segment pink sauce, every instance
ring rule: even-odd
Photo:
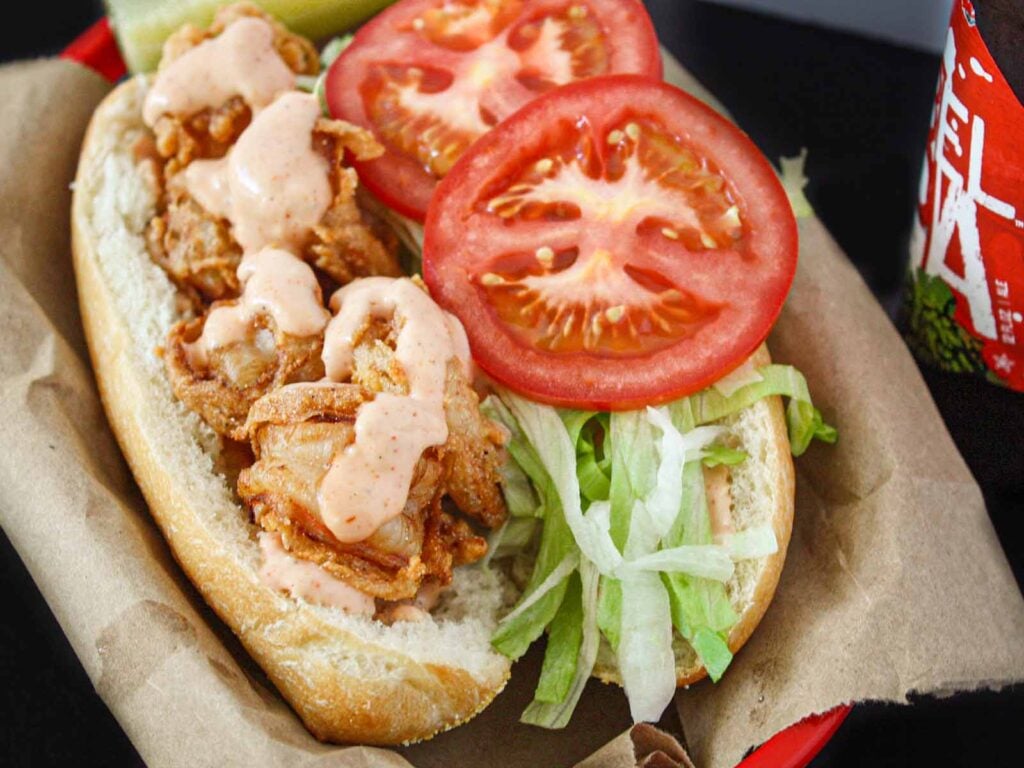
[[[211,351],[245,339],[250,335],[253,320],[259,311],[270,313],[280,331],[296,337],[307,337],[319,334],[327,324],[330,315],[321,303],[319,285],[310,266],[286,251],[269,248],[246,254],[238,268],[237,274],[244,287],[241,297],[232,305],[216,307],[209,312],[200,338],[186,348],[193,365],[205,365]]]
[[[721,465],[716,467],[703,469],[708,507],[714,544],[723,544],[727,536],[735,533],[731,511],[732,500],[729,482],[729,468]]]
[[[159,72],[144,102],[144,121],[152,127],[163,114],[190,115],[240,95],[253,110],[253,120],[223,159],[194,161],[184,172],[185,188],[204,209],[227,219],[245,255],[236,273],[244,287],[238,302],[209,311],[201,337],[186,349],[193,363],[206,363],[212,350],[248,338],[257,312],[269,312],[279,330],[299,338],[318,334],[328,325],[329,315],[321,304],[319,287],[311,267],[288,251],[300,251],[332,200],[328,163],[313,147],[312,132],[322,111],[316,96],[293,91],[297,79],[273,48],[273,29],[262,19],[243,18],[230,25],[222,34],[191,49]],[[408,397],[381,393],[357,412],[354,443],[334,458],[320,485],[318,499],[323,522],[342,543],[363,540],[403,510],[418,458],[426,448],[444,443],[449,435],[443,405],[448,360],[455,356],[471,374],[471,360],[464,328],[408,279],[369,278],[352,284],[336,292],[330,304],[337,314],[327,329],[323,356],[327,370],[326,384],[347,379],[351,373],[354,338],[372,317],[392,317],[399,328],[396,355],[410,385]],[[266,585],[307,601],[359,615],[374,616],[375,600],[331,575],[317,564],[290,556],[277,533],[259,533],[263,562],[259,575]],[[390,606],[391,620],[423,620],[438,599],[438,586],[423,587],[415,600]]]
[[[334,294],[330,305],[336,313],[326,331],[323,355],[328,381],[346,381],[352,372],[354,341],[370,319],[391,317],[399,329],[395,356],[405,372],[410,391],[406,397],[383,392],[359,408],[355,425],[355,441],[334,458],[317,491],[321,519],[338,540],[345,543],[364,540],[386,522],[401,513],[406,502],[416,464],[425,449],[445,443],[448,433],[443,404],[448,359],[461,356],[460,341],[452,331],[452,321],[412,280],[374,277],[355,281]]]
[[[443,587],[435,582],[424,582],[413,599],[389,604],[379,613],[378,618],[385,623],[390,624],[398,622],[418,622],[430,618],[430,611],[438,604]]]
[[[293,557],[284,549],[279,533],[260,532],[259,542],[263,556],[263,564],[259,573],[264,584],[273,589],[287,592],[293,596],[320,605],[337,608],[347,613],[372,617],[376,608],[374,598],[359,591],[331,575],[317,564]]]
[[[273,43],[274,33],[269,24],[262,19],[247,17],[235,21],[218,36],[200,43],[159,71],[145,99],[143,113],[144,122],[151,128],[163,114],[188,116],[207,108],[218,107],[233,96],[241,96],[255,113],[270,104],[276,95],[295,87],[296,77],[275,50]]]
[[[289,92],[281,95],[254,119],[224,159],[193,161],[184,172],[186,188],[205,209],[228,220],[232,226],[232,235],[246,252],[269,246],[283,247],[295,251],[301,250],[315,225],[321,220],[332,199],[328,161],[313,148],[312,133],[315,123],[322,114],[318,99],[312,94]]]

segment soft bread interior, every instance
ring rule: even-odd
[[[104,403],[125,455],[177,559],[212,607],[240,638],[317,737],[329,740],[396,743],[425,738],[473,716],[501,690],[509,674],[509,660],[492,650],[489,641],[508,590],[501,576],[480,568],[456,568],[454,583],[431,621],[402,623],[391,626],[291,599],[264,586],[258,576],[260,557],[253,527],[223,478],[213,471],[217,442],[211,430],[174,398],[158,351],[178,316],[173,285],[148,256],[142,235],[156,205],[152,192],[136,165],[132,147],[144,131],[140,115],[146,80],[138,77],[119,86],[98,109],[86,137],[75,186],[73,209],[74,251],[83,318]]]
[[[727,587],[730,600],[740,618],[730,634],[729,645],[734,654],[746,642],[768,607],[778,582],[791,534],[794,502],[794,473],[782,404],[778,396],[761,400],[723,422],[736,444],[748,454],[749,459],[730,468],[731,511],[735,530],[741,531],[756,525],[772,524],[779,546],[778,552],[770,557],[740,561]],[[688,685],[705,677],[706,672],[689,645],[675,636],[677,685]],[[621,683],[612,652],[603,642],[594,675],[607,682]],[[754,356],[755,366],[767,365],[771,359],[763,346]]]

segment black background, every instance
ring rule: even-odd
[[[886,308],[896,316],[916,185],[938,68],[938,57],[856,37],[688,0],[646,0],[661,41],[720,99],[770,159],[794,155],[807,146],[808,199]],[[0,534],[0,726],[0,763],[11,765],[136,765],[142,762],[90,685],[59,627],[7,539]],[[816,768],[843,766],[1021,765],[1019,731],[1024,722],[1024,689],[961,695],[946,700],[916,699],[914,706],[859,705],[812,765]],[[952,433],[985,493],[989,510],[1020,584],[1024,571],[1024,537],[1014,525],[1024,510],[1024,397],[972,380],[925,370],[926,379]],[[99,2],[51,3],[17,4],[18,15],[0,24],[0,60],[54,54],[101,14]]]

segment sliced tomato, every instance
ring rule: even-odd
[[[422,221],[435,185],[474,140],[525,104],[554,87],[588,77],[610,73],[635,73],[660,78],[661,66],[658,44],[651,22],[640,0],[401,0],[364,26],[332,65],[326,79],[326,98],[331,115],[371,129],[387,150],[381,158],[357,165],[363,183],[393,210]]]
[[[728,373],[755,351],[771,329],[794,277],[797,258],[797,230],[791,207],[772,167],[746,135],[710,108],[670,85],[635,76],[622,75],[595,78],[560,88],[540,97],[477,141],[438,186],[426,219],[422,273],[435,299],[463,321],[476,362],[497,381],[534,399],[567,407],[618,411],[671,400],[699,391]]]

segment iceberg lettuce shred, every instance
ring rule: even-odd
[[[601,413],[557,409],[534,403],[502,388],[483,403],[484,413],[507,429],[510,465],[500,478],[511,518],[492,538],[488,558],[500,558],[538,540],[532,573],[518,602],[499,623],[491,645],[516,660],[546,631],[548,640],[535,698],[522,715],[523,721],[552,729],[566,725],[593,670],[603,641],[614,655],[635,721],[657,720],[675,695],[675,645],[678,637],[690,645],[715,682],[733,660],[727,639],[738,618],[725,589],[738,560],[768,556],[779,549],[774,530],[768,524],[714,537],[705,489],[704,467],[733,466],[746,460],[748,454],[728,444],[728,431],[718,423],[768,395],[788,396],[787,426],[794,455],[803,453],[813,439],[834,443],[837,434],[811,402],[804,376],[789,366],[769,365],[735,374],[727,386],[711,388],[665,406],[627,412]]]

